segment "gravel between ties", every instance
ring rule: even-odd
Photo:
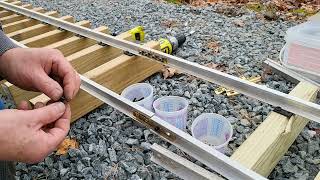
[[[257,15],[242,8],[219,6],[196,8],[184,5],[180,6],[151,0],[95,1],[91,0],[81,1],[72,0],[68,1],[57,0],[51,1],[29,0],[22,0],[36,6],[40,6],[49,10],[57,10],[63,15],[72,15],[78,20],[90,20],[95,28],[100,25],[106,25],[116,34],[126,31],[138,25],[145,26],[146,40],[156,40],[161,37],[182,33],[187,36],[187,41],[175,55],[202,64],[211,63],[226,64],[228,73],[238,76],[242,74],[248,77],[262,74],[262,63],[267,57],[275,59],[284,44],[285,30],[297,23],[280,20],[268,21],[259,19]],[[43,178],[54,179],[102,179],[106,178],[111,179],[176,179],[176,176],[150,161],[150,145],[155,142],[199,164],[201,164],[171,145],[163,141],[146,129],[135,126],[131,119],[116,111],[108,105],[104,105],[76,122],[72,125],[69,136],[74,137],[80,142],[80,149],[71,149],[66,156],[56,156],[52,154],[39,164],[29,165],[21,163],[17,164],[17,179]],[[176,95],[186,97],[190,102],[188,122],[188,133],[192,122],[197,116],[204,112],[215,112],[227,117],[234,126],[234,139],[230,142],[227,155],[231,155],[266,117],[273,107],[242,95],[231,98],[221,95],[215,95],[213,91],[217,86],[198,79],[192,79],[185,75],[176,76],[170,79],[164,80],[160,74],[156,74],[145,81],[155,86],[155,98],[167,95]],[[313,179],[319,170],[319,135],[310,129],[320,128],[317,123],[309,123],[269,177],[273,179]],[[287,93],[295,86],[276,75],[267,77],[265,84],[270,87]],[[215,53],[208,45],[213,42],[219,44],[219,52]]]

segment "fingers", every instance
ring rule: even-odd
[[[68,104],[66,104],[66,108],[65,112],[61,118],[56,121],[53,128],[49,128],[46,132],[48,137],[48,144],[51,151],[55,150],[58,145],[62,142],[68,133],[68,132],[70,128],[70,120],[71,116],[70,105]]]
[[[54,56],[53,64],[52,68],[52,72],[63,80],[63,84],[64,94],[67,100],[69,101],[75,96],[79,89],[80,85],[80,78],[76,71],[73,68],[70,63],[66,60],[62,54],[60,52]]]
[[[41,92],[42,92],[52,99],[56,101],[59,100],[63,93],[63,89],[61,87],[58,82],[55,81],[51,78],[44,72],[42,72],[38,74],[36,79],[37,79],[38,82],[35,85],[37,89]]]
[[[35,109],[41,108],[45,106],[45,104],[41,102],[37,102],[34,106]]]
[[[56,102],[47,106],[42,107],[40,107],[44,105],[42,104],[37,103],[36,106],[42,108],[35,109],[31,111],[30,110],[30,114],[36,122],[37,125],[38,123],[39,129],[43,126],[51,123],[59,119],[65,114],[66,106],[64,103],[60,102]]]
[[[28,102],[26,101],[22,101],[18,104],[17,109],[20,110],[30,110],[31,109]]]

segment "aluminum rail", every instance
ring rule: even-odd
[[[320,105],[315,104],[287,94],[271,89],[261,85],[255,84],[231,75],[188,61],[147,47],[144,47],[138,44],[123,40],[120,40],[112,36],[100,32],[96,32],[88,28],[84,27],[52,17],[17,6],[6,2],[0,1],[0,5],[6,9],[52,25],[60,28],[66,30],[73,32],[82,36],[90,38],[106,44],[123,50],[139,56],[143,56],[163,63],[187,73],[203,79],[237,91],[238,92],[283,109],[311,120],[320,123]]]
[[[225,179],[221,177],[214,173],[210,172],[203,168],[172,152],[157,144],[153,144],[151,147],[153,154],[151,157],[151,160],[165,168],[171,172],[174,173],[184,180],[223,180]]]
[[[81,89],[87,92],[93,96],[104,102],[108,104],[151,129],[157,134],[180,149],[192,156],[213,170],[225,177],[229,179],[242,180],[254,180],[265,179],[265,178],[251,170],[250,170],[211,147],[194,138],[188,134],[179,129],[163,120],[157,117],[154,113],[143,108],[101,85],[81,75],[80,74],[81,82]]]
[[[297,82],[304,81],[309,82],[309,83],[314,85],[320,88],[320,83],[317,82],[304,76],[297,72],[285,67],[282,65],[270,59],[268,59],[263,62],[266,67],[270,67],[273,70],[279,73],[288,77],[288,78],[295,79],[295,83]]]

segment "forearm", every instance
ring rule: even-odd
[[[9,50],[13,48],[19,47],[11,41],[4,33],[1,29],[1,26],[0,28],[0,67],[1,65],[1,58],[4,53]],[[0,80],[2,80],[1,74],[5,73],[4,72],[0,72]]]
[[[1,29],[0,32],[0,56],[6,52],[7,50],[18,47],[18,46],[11,41],[4,33]]]

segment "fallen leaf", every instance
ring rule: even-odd
[[[226,69],[227,68],[225,64],[216,64],[211,62],[211,63],[206,64],[203,66],[209,67],[209,68],[218,70],[222,72],[224,72]]]
[[[174,20],[165,20],[161,22],[161,26],[168,28],[177,27],[177,22]]]
[[[218,42],[213,40],[207,43],[207,46],[214,54],[218,54],[220,51],[220,46]]]
[[[79,148],[79,143],[75,140],[77,139],[73,139],[67,138],[58,146],[56,153],[56,155],[65,155],[68,151],[68,150],[73,148],[76,149],[74,148]]]
[[[245,25],[245,23],[241,20],[236,20],[235,19],[234,24],[239,27],[244,27]]]
[[[203,0],[192,0],[192,2],[190,4],[193,6],[198,7],[202,7],[206,5],[208,5],[206,4],[208,3]]]
[[[170,67],[166,67],[161,70],[164,78],[165,79],[172,77],[176,74],[179,74],[178,70],[175,69]]]

